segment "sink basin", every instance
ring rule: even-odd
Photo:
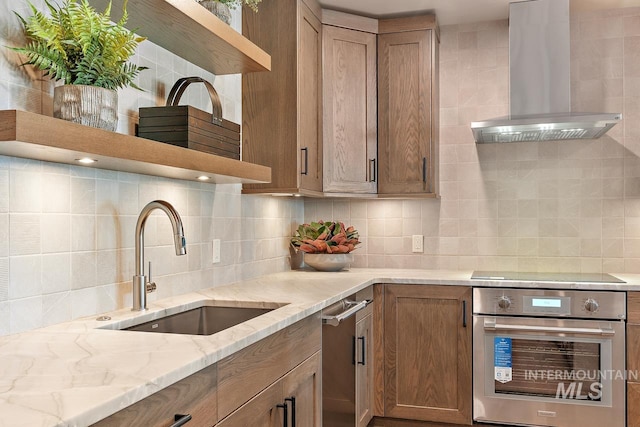
[[[212,306],[203,306],[197,308],[164,317],[122,329],[122,330],[133,331],[197,335],[211,335],[254,318],[274,310],[274,308],[258,308],[236,307]]]

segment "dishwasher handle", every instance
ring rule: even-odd
[[[336,315],[322,315],[322,323],[328,325],[336,327],[344,320],[354,315],[359,311],[365,308],[370,302],[370,300],[364,300],[359,302],[355,302],[345,301],[345,305],[349,306],[349,308],[342,312]]]

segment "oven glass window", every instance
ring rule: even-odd
[[[601,382],[601,352],[600,343],[545,340],[534,340],[513,338],[511,342],[511,354],[512,380],[504,383],[495,380],[495,394],[515,394],[519,395],[581,400],[600,401],[602,397]]]

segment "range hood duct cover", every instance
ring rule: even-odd
[[[542,141],[572,139],[591,139],[600,137],[621,120],[621,113],[571,113],[570,50],[570,29],[569,0],[530,0],[510,4],[509,38],[510,52],[510,116],[502,118],[470,123],[476,143]]]

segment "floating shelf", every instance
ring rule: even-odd
[[[217,75],[255,72],[260,71],[271,71],[271,56],[208,11],[194,0],[134,0],[127,3],[128,20],[127,27],[186,60]],[[122,15],[123,0],[112,0],[112,20],[117,21]],[[91,4],[100,11],[107,7],[109,0],[91,0]]]
[[[87,157],[98,161],[90,167],[194,181],[199,176],[203,175],[211,178],[205,182],[221,184],[234,183],[263,183],[271,181],[271,168],[239,161],[146,139],[93,128],[38,114],[15,110],[0,110],[0,155],[34,159],[44,161],[78,165],[77,159]]]

